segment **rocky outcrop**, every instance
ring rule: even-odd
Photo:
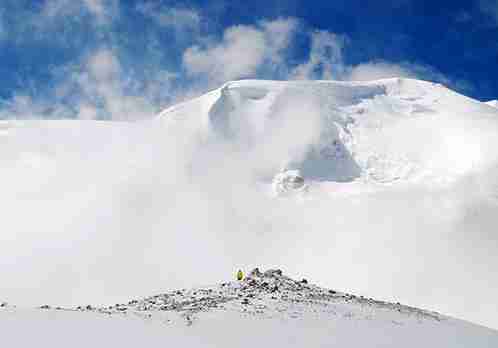
[[[246,315],[264,317],[278,317],[284,319],[295,319],[310,313],[319,313],[326,315],[342,316],[346,318],[355,318],[368,320],[372,319],[372,313],[393,312],[409,320],[441,320],[442,316],[436,313],[422,310],[397,303],[390,303],[323,288],[309,283],[306,279],[295,280],[287,276],[279,269],[270,269],[263,272],[256,268],[241,281],[225,282],[212,287],[176,290],[138,300],[132,300],[125,304],[117,304],[106,307],[80,306],[75,310],[98,312],[110,315],[136,315],[146,318],[158,317],[166,322],[176,319],[184,320],[187,325],[191,325],[205,313],[213,311],[225,311],[236,312]]]

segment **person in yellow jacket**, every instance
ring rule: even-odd
[[[239,269],[236,276],[237,280],[239,281],[243,280],[244,276],[243,271]]]

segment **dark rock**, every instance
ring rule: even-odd
[[[265,277],[278,277],[282,276],[283,272],[279,269],[272,269],[265,271],[264,274]]]
[[[264,275],[260,272],[259,268],[255,268],[250,272],[249,276],[256,277],[261,277]]]

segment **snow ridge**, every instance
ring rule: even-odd
[[[252,80],[232,81],[225,84],[220,88],[193,100],[165,110],[158,117],[165,122],[182,121],[191,124],[201,133],[212,139],[233,144],[251,150],[278,143],[281,158],[271,160],[275,161],[264,175],[274,177],[282,171],[297,169],[310,186],[323,182],[348,183],[359,181],[383,185],[411,182],[424,183],[448,183],[473,169],[468,158],[462,157],[461,151],[471,151],[468,155],[477,158],[480,152],[475,139],[463,139],[455,144],[455,139],[469,136],[468,128],[475,127],[469,123],[488,123],[484,128],[496,129],[497,124],[494,112],[481,103],[454,92],[439,84],[417,80],[396,78],[367,82],[307,81],[270,81]],[[474,116],[478,114],[492,117]]]
[[[230,312],[245,316],[250,316],[269,319],[273,318],[286,319],[298,319],[310,314],[325,318],[330,317],[354,318],[360,320],[387,320],[398,325],[411,322],[419,322],[427,320],[436,321],[446,320],[440,313],[423,310],[409,306],[381,301],[323,288],[309,283],[306,279],[296,280],[284,275],[280,269],[271,269],[261,273],[257,267],[246,278],[239,282],[226,282],[210,287],[176,290],[138,300],[132,300],[125,304],[117,304],[105,307],[79,306],[75,309],[65,309],[57,306],[54,310],[73,310],[87,312],[94,312],[111,315],[132,315],[147,319],[157,319],[166,323],[171,323],[177,321],[191,325],[209,312]],[[40,309],[52,309],[47,304]]]
[[[14,347],[40,346],[45,347],[113,347],[130,348],[140,346],[152,348],[158,347],[245,347],[345,347],[356,348],[370,346],[392,348],[446,347],[451,348],[473,347],[480,348],[495,347],[498,342],[498,332],[462,321],[443,316],[438,313],[394,303],[390,303],[323,288],[309,283],[306,279],[296,280],[284,275],[281,270],[273,269],[262,272],[256,268],[242,281],[225,282],[214,286],[171,291],[145,298],[104,307],[82,306],[75,308],[52,307],[45,305],[38,309],[17,308],[4,303],[0,305],[0,320],[2,324],[2,343]]]

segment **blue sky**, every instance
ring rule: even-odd
[[[414,77],[440,82],[460,92],[481,100],[497,99],[498,92],[498,0],[450,1],[427,1],[395,0],[391,1],[355,0],[316,1],[280,0],[231,1],[225,0],[174,1],[88,0],[3,0],[0,7],[0,118],[76,118],[129,120],[147,118],[166,106],[218,86],[227,80],[246,78],[285,79],[323,79],[362,80],[395,76]]]

